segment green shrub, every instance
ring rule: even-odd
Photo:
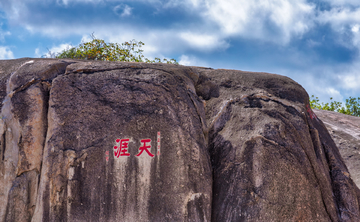
[[[312,95],[310,99],[310,105],[312,109],[314,109],[334,111],[345,114],[355,116],[359,116],[360,118],[360,97],[356,98],[348,97],[350,98],[346,100],[345,106],[342,106],[342,102],[332,101],[332,97],[329,99],[331,100],[330,104],[328,103],[319,103],[319,99],[313,95]]]
[[[143,50],[140,49],[144,44],[143,42],[134,40],[120,44],[116,43],[105,43],[105,41],[97,38],[92,34],[91,36],[93,40],[89,42],[81,43],[78,47],[74,47],[64,50],[57,55],[55,55],[49,51],[50,57],[61,58],[79,59],[90,60],[113,61],[136,62],[159,63],[178,64],[175,59],[169,59],[171,60],[157,58],[150,60],[146,58],[142,55]]]

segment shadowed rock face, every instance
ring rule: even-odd
[[[356,185],[360,188],[360,117],[357,117],[329,111],[323,110],[315,110],[314,111],[318,117],[322,120],[329,132],[334,141],[339,149],[340,153],[343,158]]]
[[[0,61],[0,95],[3,102],[0,123],[0,199],[0,221],[359,221],[360,192],[352,180],[335,144],[321,121],[308,107],[308,96],[302,87],[290,79],[282,76],[263,73],[253,73],[231,70],[219,70],[163,64],[155,64],[24,58],[25,59]]]

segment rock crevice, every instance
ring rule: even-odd
[[[3,175],[2,192],[5,199],[4,204],[0,210],[1,217],[7,221],[28,221],[32,218],[35,208],[42,163],[47,127],[48,103],[52,79],[59,75],[64,74],[64,69],[68,63],[59,63],[53,61],[46,65],[44,63],[38,64],[32,60],[22,64],[12,72],[8,79],[6,88],[7,94],[4,99],[1,115],[2,117],[3,139],[2,144],[3,155],[6,160],[2,167]],[[39,72],[34,74],[26,72],[29,69],[39,70]]]

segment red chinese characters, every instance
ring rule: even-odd
[[[128,153],[128,143],[129,139],[117,139],[116,142],[121,144],[118,145],[120,146],[113,146],[115,147],[113,148],[118,150],[114,151],[114,155],[118,158],[120,157],[118,156],[130,156],[130,153]]]
[[[117,146],[116,144],[114,147],[114,155],[117,159],[118,158],[121,156],[130,156],[130,154],[128,150],[129,148],[129,143],[134,142],[129,139],[130,138],[127,138],[123,139],[116,139]],[[136,155],[134,155],[138,157],[141,155],[145,152],[148,156],[152,157],[156,156],[155,155],[151,153],[151,139],[142,139],[140,140],[141,146],[137,149],[139,149],[139,153]],[[157,141],[157,148],[156,155],[159,156],[160,154],[160,132],[157,132],[156,143]],[[108,160],[108,152],[107,150],[106,157],[107,162]]]
[[[150,145],[146,145],[147,143],[151,143],[151,140],[152,139],[143,139],[142,138],[141,143],[143,143],[143,146],[139,147],[140,152],[135,156],[139,156],[145,151],[146,151],[148,155],[152,157],[154,156],[148,149],[152,148],[151,147],[151,144]]]

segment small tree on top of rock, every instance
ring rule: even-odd
[[[140,49],[144,44],[143,42],[134,40],[120,44],[116,43],[106,43],[104,40],[98,39],[92,34],[91,36],[93,40],[89,42],[82,43],[77,47],[73,47],[69,49],[65,50],[61,53],[57,55],[52,54],[54,53],[49,52],[50,57],[61,58],[81,59],[88,60],[114,61],[135,62],[160,63],[178,64],[175,59],[169,59],[171,60],[157,58],[150,60],[146,58],[142,54],[143,50]]]
[[[312,95],[310,99],[310,105],[312,109],[326,110],[330,111],[334,111],[345,114],[360,117],[360,97],[357,98],[349,97],[349,99],[346,99],[345,108],[344,105],[343,107],[341,102],[333,101],[331,96],[330,100],[331,100],[330,104],[328,103],[319,103],[319,98]]]

